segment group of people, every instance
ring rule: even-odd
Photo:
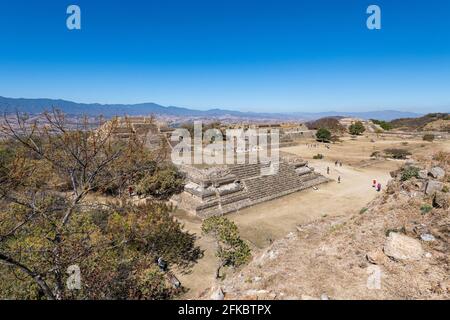
[[[342,167],[342,162],[337,160],[336,159],[335,164],[336,168],[338,166]],[[327,173],[329,176],[330,172],[330,168],[328,165],[327,169]],[[338,180],[337,178],[338,183],[341,183],[341,176],[338,176]]]
[[[307,142],[306,146],[309,148],[316,148],[320,147],[320,144],[308,144]],[[324,147],[328,149],[332,148],[329,146],[331,145],[326,144],[324,144]]]
[[[380,192],[382,188],[382,186],[380,182],[377,182],[376,178],[375,180],[374,178],[372,182],[372,186],[374,189],[375,187],[377,192]],[[341,161],[336,160],[335,162],[335,166],[338,167],[342,167],[342,164],[343,165]],[[341,176],[339,175],[336,182],[341,183]],[[330,168],[328,165],[327,169],[327,173],[329,176],[330,172]]]
[[[377,189],[375,190],[378,192],[382,191],[381,190],[381,188],[382,186],[380,182],[378,182],[378,184],[376,179],[373,179],[372,183],[372,187]]]

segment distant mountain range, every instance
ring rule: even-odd
[[[46,110],[57,108],[70,115],[78,115],[97,116],[102,115],[106,117],[129,115],[130,116],[147,115],[152,114],[156,116],[168,116],[186,118],[190,119],[197,118],[214,118],[218,119],[229,118],[256,119],[291,120],[313,120],[325,117],[334,117],[338,116],[349,117],[354,117],[364,119],[376,119],[389,121],[394,119],[403,118],[413,118],[422,116],[416,113],[390,110],[383,111],[361,112],[334,112],[336,111],[314,113],[310,112],[268,113],[244,112],[219,109],[213,109],[205,111],[171,106],[166,107],[153,103],[129,104],[101,104],[95,103],[91,104],[79,103],[63,100],[41,99],[8,98],[0,96],[0,111],[3,113],[12,113],[17,111],[24,112],[31,114],[38,114]]]

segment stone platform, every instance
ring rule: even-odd
[[[278,167],[269,162],[253,164],[239,164],[199,169],[194,167],[184,166],[180,168],[186,175],[187,181],[184,192],[174,197],[173,202],[180,208],[202,218],[232,213],[244,208],[316,186],[331,180],[315,172],[313,168],[309,167],[307,162],[297,158],[289,157],[281,157]]]

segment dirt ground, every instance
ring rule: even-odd
[[[314,167],[316,171],[334,180],[318,187],[317,190],[311,189],[293,194],[248,208],[227,216],[236,223],[240,231],[242,238],[249,242],[255,250],[266,248],[274,241],[282,238],[295,229],[297,225],[307,223],[325,216],[340,216],[358,212],[378,194],[372,186],[372,180],[375,179],[385,186],[390,178],[389,172],[396,169],[402,165],[404,161],[390,160],[374,160],[369,157],[374,151],[378,151],[388,148],[401,148],[409,150],[413,154],[426,154],[434,150],[450,150],[450,146],[448,142],[425,143],[420,140],[405,140],[393,137],[385,138],[379,138],[374,135],[366,137],[359,137],[356,141],[345,137],[341,143],[329,145],[329,150],[325,145],[312,141],[302,141],[299,145],[282,149],[282,151],[296,154],[309,161],[310,166]],[[214,286],[215,282],[214,278],[216,262],[214,255],[214,246],[212,240],[201,235],[201,220],[179,210],[174,214],[185,226],[186,230],[198,235],[198,243],[205,252],[204,256],[195,266],[190,274],[178,276],[181,282],[190,290],[182,297],[188,299],[196,298],[204,291]],[[311,159],[318,153],[324,154],[324,158],[320,160]],[[335,166],[335,160],[342,162],[342,166]],[[317,147],[307,146],[315,143]],[[340,175],[341,183],[336,181]],[[331,169],[327,175],[327,167]]]

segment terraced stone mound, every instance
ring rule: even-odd
[[[186,173],[188,182],[183,193],[173,199],[179,207],[202,218],[230,213],[259,203],[277,198],[325,183],[330,180],[315,172],[305,161],[298,159],[286,159],[282,157],[279,163],[261,162],[254,164],[240,164],[204,169],[199,169],[192,167],[183,167],[182,170]]]

